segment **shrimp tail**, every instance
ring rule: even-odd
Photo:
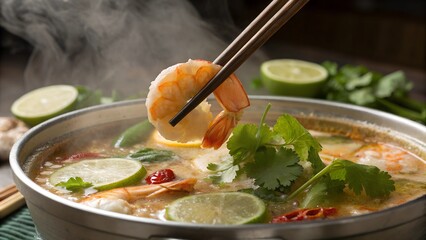
[[[217,149],[226,141],[243,114],[243,109],[249,106],[250,102],[241,82],[233,73],[229,78],[222,83],[214,92],[214,94],[219,103],[224,110],[218,114],[214,120],[210,124],[204,136],[201,146],[203,148],[212,148]]]
[[[206,132],[202,141],[201,148],[211,148],[218,149],[228,138],[234,128],[238,122],[242,114],[242,111],[236,112],[229,112],[225,110],[220,112],[212,122]]]
[[[176,191],[191,192],[194,190],[194,185],[196,184],[197,180],[198,179],[193,178],[189,178],[180,181],[174,182],[170,182],[166,184],[159,184],[160,188],[156,191],[146,196],[148,198],[156,196],[163,193]]]

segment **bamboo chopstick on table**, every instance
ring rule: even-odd
[[[23,196],[18,190],[15,185],[9,185],[2,189],[0,189],[0,219],[1,219],[8,215],[20,207],[22,207],[25,203],[24,197]]]
[[[253,21],[218,57],[214,62],[215,63],[224,66],[190,101],[168,122],[173,126],[180,122],[183,118],[205,99],[224,81],[234,72],[259,48],[274,34],[292,17],[310,0],[291,0],[287,1],[281,0],[273,0]]]

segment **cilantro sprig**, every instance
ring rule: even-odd
[[[55,186],[63,187],[70,191],[75,192],[77,192],[93,186],[93,184],[88,182],[86,182],[80,177],[70,177],[66,182],[64,181],[57,183]]]
[[[363,66],[346,65],[339,67],[337,63],[328,61],[321,64],[328,70],[328,78],[326,83],[322,90],[323,91],[322,98],[329,100],[337,101],[375,108],[395,114],[421,123],[426,124],[426,103],[414,99],[409,96],[410,92],[413,87],[413,83],[409,81],[403,71],[398,71],[385,75],[370,70]]]
[[[359,164],[347,160],[337,159],[324,168],[287,197],[290,199],[296,196],[310,186],[311,186],[318,182],[322,182],[327,185],[330,180],[340,182],[341,186],[346,185],[356,194],[359,195],[364,191],[369,197],[379,197],[388,195],[395,190],[394,183],[390,175],[374,166]],[[330,177],[325,179],[324,176]]]
[[[327,166],[322,161],[319,156],[322,146],[294,117],[288,114],[284,114],[278,118],[274,126],[270,127],[264,122],[271,105],[268,104],[259,124],[239,124],[234,130],[232,135],[227,144],[231,158],[219,164],[209,164],[208,169],[213,172],[210,178],[217,183],[229,183],[243,174],[252,179],[258,187],[252,192],[267,196],[276,195],[277,192],[287,193],[297,179],[302,179],[303,168],[300,164],[301,161],[308,161],[312,169],[313,176],[285,198],[289,200],[310,189],[302,204],[307,206],[315,204],[329,194],[343,193],[343,188],[347,187],[357,195],[364,193],[371,197],[384,197],[394,190],[394,183],[391,179],[390,175],[374,166],[368,166],[341,159],[337,159]]]

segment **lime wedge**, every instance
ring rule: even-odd
[[[55,185],[61,182],[65,182],[72,177],[80,177],[85,182],[92,183],[94,188],[101,191],[126,186],[131,185],[141,180],[146,175],[146,171],[141,162],[133,160],[118,158],[106,158],[104,159],[95,159],[83,160],[69,165],[59,169],[50,176],[49,180],[52,185]]]
[[[264,220],[266,213],[266,208],[264,202],[255,196],[246,193],[238,192],[219,192],[217,193],[211,193],[187,196],[176,200],[169,205],[166,210],[166,217],[171,220],[175,221],[205,224],[242,224],[262,222]]]
[[[67,85],[51,85],[53,86],[44,87],[36,89],[25,94],[19,98],[12,104],[11,111],[14,116],[23,121],[30,126],[36,125],[50,118],[72,110],[76,102],[79,93],[75,87]]]
[[[277,95],[295,96],[304,97],[314,97],[318,95],[327,78],[328,74],[325,68],[318,64],[300,60],[288,59],[277,59],[264,62],[260,68],[260,76],[263,83],[270,93]]]

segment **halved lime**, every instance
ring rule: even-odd
[[[133,160],[118,158],[106,158],[104,159],[93,159],[83,160],[69,165],[59,169],[50,176],[49,180],[52,185],[55,185],[61,182],[65,182],[71,178],[80,177],[85,182],[92,183],[94,188],[101,191],[126,186],[133,184],[141,180],[146,175],[146,170],[140,162]]]
[[[295,96],[304,97],[313,97],[317,96],[326,80],[328,75],[327,70],[319,64],[300,60],[288,59],[277,59],[264,62],[260,68],[260,76],[263,83],[270,93],[277,95]]]
[[[30,126],[36,125],[48,119],[66,112],[72,110],[76,102],[78,95],[78,91],[75,87],[68,85],[51,85],[53,86],[44,87],[36,89],[25,94],[19,98],[12,104],[11,111],[14,116],[23,121]]]
[[[171,220],[175,221],[205,224],[242,224],[263,222],[266,214],[266,208],[264,202],[255,196],[250,194],[239,192],[216,192],[218,193],[213,193],[193,195],[181,198],[176,200],[169,205],[166,210],[166,217]]]

